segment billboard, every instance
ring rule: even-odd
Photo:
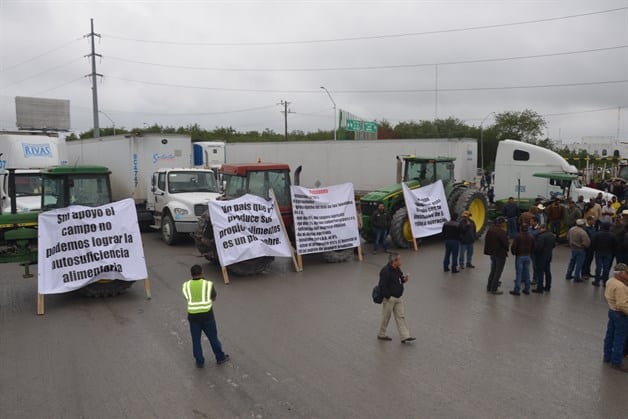
[[[16,124],[19,129],[66,131],[70,129],[70,101],[66,100],[26,97],[18,97],[15,98],[16,106],[16,114],[17,120]]]

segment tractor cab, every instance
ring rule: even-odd
[[[403,181],[407,183],[412,183],[411,188],[415,186],[414,184],[416,181],[416,186],[424,186],[435,182],[441,180],[447,194],[452,190],[454,181],[454,164],[455,158],[443,157],[430,158],[410,156],[402,156],[404,168],[403,173]]]

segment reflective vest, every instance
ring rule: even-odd
[[[182,292],[188,303],[187,308],[189,314],[205,313],[210,311],[212,307],[211,294],[213,283],[204,279],[197,279],[195,280],[189,280],[184,283],[182,287]]]

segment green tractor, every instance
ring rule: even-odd
[[[41,170],[41,210],[45,211],[67,207],[71,205],[80,205],[96,207],[112,202],[111,188],[109,178],[110,172],[108,168],[99,166],[84,166],[78,167],[60,166]],[[25,268],[25,277],[33,276],[28,272],[29,265],[37,263],[37,239],[38,211],[17,213],[16,206],[15,186],[15,174],[13,169],[8,169],[7,173],[9,197],[11,201],[11,212],[0,214],[0,263],[21,263]],[[90,297],[103,297],[116,295],[123,292],[131,286],[134,282],[118,280],[101,280],[80,289],[81,294]]]
[[[362,235],[368,242],[372,242],[374,238],[374,232],[371,222],[371,217],[380,203],[384,204],[385,210],[392,218],[390,230],[391,239],[394,245],[400,248],[407,248],[412,246],[413,238],[404,200],[401,180],[412,190],[441,180],[444,186],[450,212],[460,215],[465,211],[471,212],[473,221],[475,222],[478,235],[482,235],[487,227],[488,213],[488,204],[485,194],[465,182],[455,182],[453,172],[455,158],[445,157],[431,157],[397,156],[397,179],[398,183],[364,195],[360,201],[362,213]]]

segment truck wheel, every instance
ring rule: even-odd
[[[123,293],[133,285],[134,281],[114,280],[102,280],[88,285],[79,290],[80,294],[86,297],[93,298],[102,298],[115,296]]]
[[[390,231],[391,239],[394,245],[399,248],[409,248],[412,244],[413,238],[410,223],[408,219],[407,211],[405,207],[401,207],[393,214]]]
[[[339,263],[348,261],[354,258],[354,248],[349,248],[351,249],[346,249],[334,251],[330,251],[322,253],[324,260],[328,263]]]
[[[465,210],[471,212],[471,218],[476,225],[476,232],[478,236],[482,235],[488,226],[488,203],[485,195],[477,190],[471,189],[467,189],[459,199],[454,211],[459,218]]]
[[[263,273],[273,261],[274,257],[265,256],[247,260],[230,265],[227,267],[230,272],[236,275],[241,276],[248,276],[257,275]]]
[[[175,245],[179,238],[179,234],[176,231],[175,225],[173,220],[170,214],[165,214],[162,219],[161,231],[163,240],[168,245]]]

